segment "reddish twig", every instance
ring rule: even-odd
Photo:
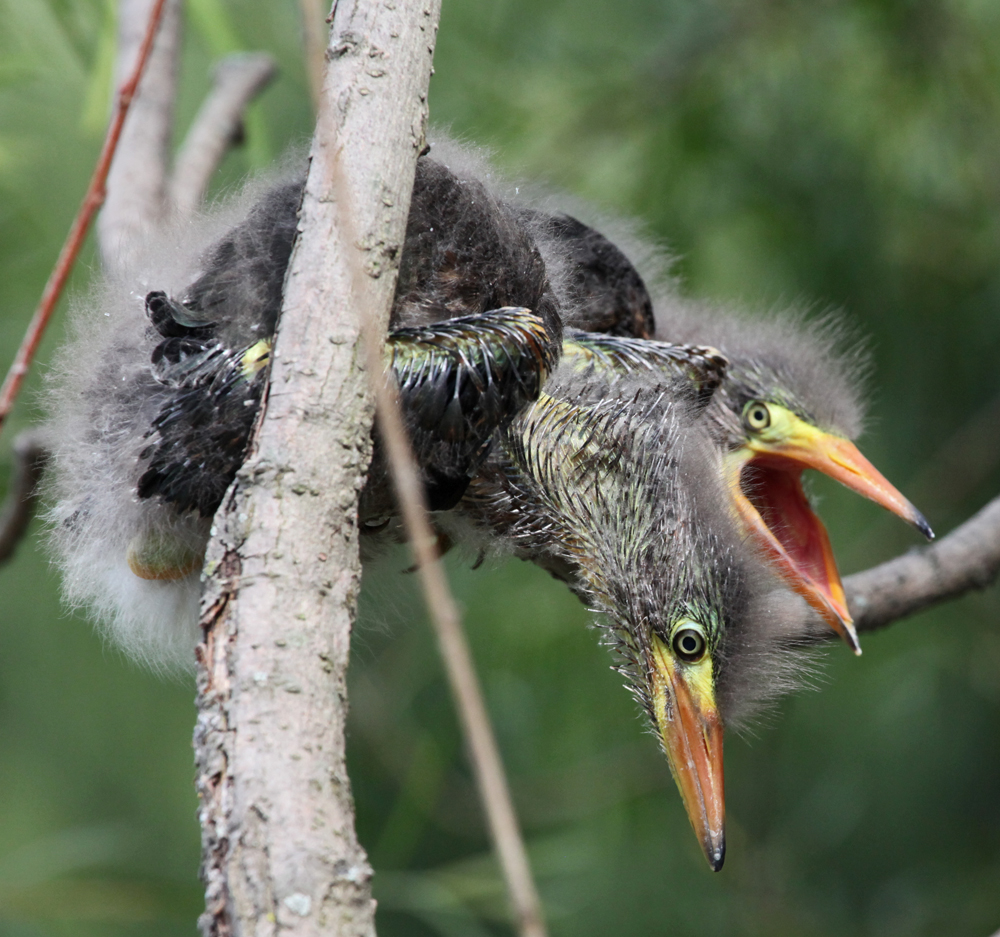
[[[104,201],[106,193],[105,184],[127,114],[151,52],[166,0],[156,0],[151,11],[145,34],[131,75],[118,91],[115,112],[106,135],[94,172],[80,208],[75,218],[14,361],[0,390],[0,429],[11,411],[24,379],[28,372],[45,330],[61,295],[83,244],[94,216]]]

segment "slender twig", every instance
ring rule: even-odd
[[[273,78],[276,68],[273,58],[265,53],[242,53],[232,54],[221,61],[215,69],[212,89],[204,101],[187,134],[177,158],[170,184],[170,207],[176,217],[186,217],[196,210],[203,198],[211,176],[230,147],[239,136],[246,107]]]
[[[996,581],[1000,572],[1000,497],[996,497],[970,519],[935,544],[915,549],[883,564],[846,578],[844,583],[858,632],[875,630],[930,606],[975,589],[982,589]]]
[[[534,881],[503,765],[457,605],[450,591],[437,548],[437,538],[429,520],[424,492],[400,411],[397,392],[382,368],[380,341],[372,329],[363,330],[366,362],[372,379],[381,436],[384,440],[399,502],[420,575],[425,598],[437,636],[472,761],[480,794],[522,937],[543,937],[546,933],[542,906]]]
[[[111,122],[86,194],[43,292],[41,299],[15,358],[0,389],[0,429],[11,411],[25,377],[80,251],[95,213],[103,202],[106,194],[105,185],[126,117],[151,51],[166,0],[155,0],[134,69],[128,79],[118,91],[115,112]]]
[[[521,937],[547,937],[544,915],[505,772],[459,612],[448,583],[437,547],[437,538],[430,521],[425,494],[402,415],[396,384],[383,366],[382,337],[371,325],[372,317],[361,310],[361,335],[365,363],[375,398],[378,427],[385,446],[396,493],[422,585],[425,600],[437,638],[472,763],[479,792]],[[364,296],[360,286],[364,274],[359,250],[346,249],[357,242],[352,231],[351,195],[337,159],[333,173],[334,191],[344,217],[342,228],[353,296]]]
[[[318,109],[322,88],[324,69],[324,57],[326,49],[326,30],[323,19],[323,0],[300,0],[305,58],[305,63],[311,98],[313,103],[314,109]]]

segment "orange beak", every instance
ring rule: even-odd
[[[697,665],[687,665],[677,662],[663,643],[653,636],[652,702],[660,739],[689,818],[712,870],[721,870],[725,857],[723,754],[723,729],[714,700],[711,659],[707,658]]]
[[[915,527],[929,540],[934,538],[934,534],[925,518],[875,467],[849,440],[818,430],[801,421],[796,433],[781,444],[773,444],[757,450],[761,458],[771,455],[798,463],[801,467],[809,467],[824,473],[854,491],[887,509]]]

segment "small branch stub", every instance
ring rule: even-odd
[[[265,53],[236,53],[221,61],[215,70],[213,87],[196,116],[177,158],[169,189],[171,211],[177,216],[186,217],[192,214],[201,203],[213,173],[241,132],[244,113],[250,103],[273,78],[276,68],[274,60]]]

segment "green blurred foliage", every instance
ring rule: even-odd
[[[674,252],[686,291],[758,311],[786,305],[843,309],[873,351],[871,428],[861,445],[944,533],[1000,488],[1000,6],[987,0],[574,0],[445,0],[431,98],[432,118],[459,136],[494,147],[498,163],[639,219]],[[788,700],[754,739],[728,741],[729,856],[719,876],[707,872],[666,768],[575,600],[558,584],[520,563],[473,571],[458,557],[451,565],[555,935],[984,935],[1000,927],[1000,637],[995,589],[867,637],[861,660],[831,647],[814,691]],[[56,578],[34,536],[0,578],[0,935],[190,935],[201,904],[190,742],[194,711],[190,684],[163,682],[128,663],[58,604]],[[360,835],[376,864],[381,936],[507,934],[504,900],[430,632],[401,552],[368,577],[352,668],[350,757]],[[0,0],[0,350],[9,361],[84,189],[106,120],[114,36],[114,0]],[[190,0],[178,120],[178,139],[204,95],[212,62],[230,49],[267,49],[281,62],[281,76],[248,115],[248,143],[219,172],[220,191],[309,134],[311,122],[295,0]],[[815,488],[845,570],[862,568],[913,544],[914,536],[872,506],[820,479]],[[12,435],[36,417],[37,374],[0,444],[5,474]],[[74,278],[79,288],[95,262],[91,251]]]

